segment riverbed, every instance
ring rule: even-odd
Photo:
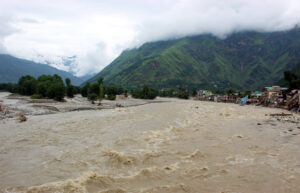
[[[277,109],[254,106],[243,106],[232,104],[173,99],[163,99],[164,102],[112,109],[90,110],[39,115],[27,115],[28,120],[22,123],[13,118],[2,120],[0,124],[0,192],[16,192],[41,193],[66,192],[83,193],[115,193],[130,192],[179,193],[184,192],[199,193],[236,193],[240,192],[247,193],[300,193],[300,132],[299,115],[295,114],[291,116],[270,116],[270,114],[288,113],[281,109]]]

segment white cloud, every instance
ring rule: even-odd
[[[239,0],[150,0],[146,1],[134,0],[125,1],[121,0],[88,0],[84,1],[76,0],[66,0],[62,1],[56,0],[49,1],[45,0],[12,0],[0,2],[0,52],[7,52],[16,56],[42,62],[47,60],[58,68],[71,71],[78,75],[81,75],[98,72],[120,54],[126,48],[140,45],[145,42],[171,38],[175,38],[204,33],[211,33],[220,37],[225,37],[230,33],[243,30],[274,31],[289,29],[300,23],[300,4],[298,0],[253,0],[249,1]],[[70,56],[76,56],[71,65],[64,65]]]

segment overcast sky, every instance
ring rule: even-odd
[[[221,38],[225,38],[230,33],[243,30],[272,31],[287,30],[300,23],[300,0],[294,0],[0,0],[0,53],[7,53],[21,58],[30,59],[41,62],[50,61],[52,65],[62,69],[71,71],[80,76],[86,74],[98,72],[118,56],[124,49],[138,46],[145,42],[205,33],[211,33]],[[71,65],[62,65],[67,62]]]

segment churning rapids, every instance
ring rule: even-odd
[[[125,192],[138,193],[179,193],[183,192],[200,193],[259,193],[300,193],[300,126],[298,122],[286,119],[269,116],[270,113],[281,113],[283,110],[252,106],[244,106],[207,102],[166,99],[165,103],[155,103],[132,107],[102,110],[61,113],[48,115],[30,116],[27,122],[19,123],[15,120],[0,121],[0,192],[57,193],[121,193]],[[299,119],[299,115],[294,115],[294,119]]]

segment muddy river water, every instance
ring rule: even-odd
[[[20,123],[13,119],[2,120],[0,124],[0,192],[57,193],[120,193],[127,192],[140,193],[175,193],[188,192],[197,193],[300,193],[300,127],[299,123],[269,116],[270,113],[281,113],[283,110],[252,106],[241,106],[234,104],[227,104],[206,102],[169,99],[162,103],[156,103],[133,107],[93,111],[84,111],[35,116],[29,116],[26,122]]]

